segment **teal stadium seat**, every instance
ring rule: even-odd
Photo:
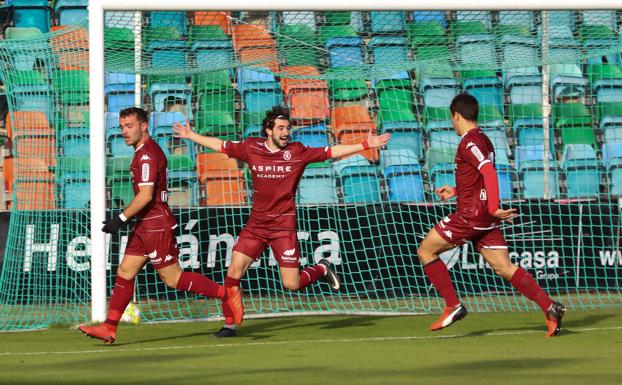
[[[380,162],[382,171],[385,178],[385,185],[388,190],[388,197],[390,201],[403,202],[421,202],[425,201],[425,192],[422,174],[422,168],[418,161],[418,157],[409,149],[399,149],[397,150],[385,150],[380,152]]]
[[[333,173],[333,169],[329,163],[314,163],[307,166],[302,176],[298,187],[297,200],[297,204],[334,204],[338,203],[336,184],[336,178]]]
[[[601,165],[593,148],[587,144],[569,144],[564,146],[562,161],[562,165],[566,178],[567,198],[591,197],[598,196],[601,177]]]
[[[362,156],[358,154],[332,164],[338,176],[338,180],[342,193],[342,199],[344,203],[379,203],[381,199],[380,182],[377,175],[377,170],[375,166],[371,164]]]

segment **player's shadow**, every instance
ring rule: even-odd
[[[116,342],[112,345],[109,347],[112,348],[126,346],[131,345],[148,343],[165,341],[172,340],[178,341],[184,338],[201,337],[211,337],[213,332],[217,331],[215,330],[213,331],[209,331],[197,333],[192,333],[173,335],[157,338],[153,338],[137,340],[133,341],[123,342],[120,343]]]
[[[265,322],[261,322],[250,324],[239,331],[239,335],[244,337],[251,338],[255,340],[267,339],[273,336],[273,332],[277,332],[288,329],[309,328],[316,328],[328,330],[335,330],[344,328],[361,327],[368,327],[375,326],[375,322],[379,317],[359,316],[353,316],[348,318],[328,319],[310,323],[306,322],[300,322],[300,318],[286,318]]]
[[[613,314],[586,314],[583,318],[578,318],[576,313],[575,315],[571,312],[566,312],[562,325],[568,327],[578,328],[591,326],[597,324],[602,321],[608,320],[617,316]]]

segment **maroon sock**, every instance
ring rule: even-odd
[[[307,267],[300,272],[299,281],[299,290],[304,288],[310,284],[315,282],[326,275],[326,268],[321,265],[311,266]]]
[[[547,312],[552,304],[552,300],[550,298],[542,289],[528,272],[522,268],[519,267],[510,280],[513,287],[528,298],[536,302],[544,312]]]
[[[192,272],[182,272],[177,284],[177,290],[187,291],[211,298],[225,299],[225,292],[224,287],[204,276],[198,273]]]
[[[115,284],[109,302],[108,315],[104,325],[115,332],[120,319],[125,309],[132,299],[135,279],[127,280],[117,276],[115,280]]]
[[[460,303],[456,292],[450,279],[449,273],[444,262],[439,258],[423,266],[425,273],[437,291],[445,301],[447,307],[455,307]]]
[[[225,325],[234,325],[234,319],[233,314],[230,309],[226,306],[225,306],[223,301],[222,305],[222,309],[223,315],[225,318]],[[240,284],[240,280],[238,279],[233,278],[229,276],[226,276],[224,284],[224,287],[232,287],[239,286]]]

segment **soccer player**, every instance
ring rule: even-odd
[[[265,138],[249,138],[243,141],[223,141],[217,138],[202,136],[192,132],[188,124],[174,123],[173,128],[177,137],[189,139],[205,147],[225,153],[230,157],[244,161],[248,164],[252,172],[254,195],[252,208],[248,222],[241,232],[233,250],[232,261],[228,269],[224,284],[227,289],[240,291],[240,281],[248,268],[261,254],[267,246],[271,247],[279,264],[282,283],[285,288],[294,291],[299,290],[322,278],[326,280],[333,291],[340,290],[340,280],[326,259],[320,260],[317,265],[307,267],[300,271],[300,252],[297,238],[294,196],[301,177],[307,164],[344,156],[368,149],[384,146],[390,138],[390,134],[376,135],[369,134],[365,142],[357,144],[328,146],[321,148],[311,148],[297,142],[290,142],[290,119],[288,110],[278,106],[267,112],[262,124],[262,133]],[[222,304],[225,317],[225,326],[213,335],[217,337],[232,337],[236,335],[234,323],[238,325],[226,303]]]
[[[433,227],[423,240],[417,252],[425,273],[439,293],[445,299],[446,306],[440,318],[429,327],[431,331],[440,330],[465,317],[467,313],[465,306],[460,303],[444,262],[439,258],[439,254],[471,240],[496,274],[511,282],[513,287],[528,298],[536,302],[545,314],[548,331],[545,336],[550,337],[558,335],[566,308],[561,303],[553,302],[527,271],[511,263],[507,246],[500,228],[500,221],[511,221],[516,215],[516,209],[500,209],[499,203],[498,181],[494,164],[494,150],[491,141],[477,126],[478,108],[478,101],[467,93],[461,93],[454,98],[450,106],[451,118],[455,132],[462,137],[455,158],[455,170],[456,187],[442,186],[435,191],[443,201],[457,196],[457,211],[444,218]]]
[[[116,340],[116,332],[119,321],[133,294],[135,277],[148,260],[156,268],[160,278],[169,287],[184,291],[189,291],[203,296],[222,299],[240,318],[243,310],[230,302],[241,303],[240,292],[227,292],[224,287],[198,273],[182,271],[178,261],[179,252],[174,233],[177,223],[167,203],[168,198],[167,183],[167,160],[161,148],[151,138],[148,131],[148,117],[144,110],[132,107],[120,111],[120,123],[121,131],[127,145],[134,147],[135,151],[130,170],[135,197],[121,213],[105,221],[102,230],[107,233],[114,234],[132,218],[136,216],[137,222],[130,235],[124,256],[118,268],[114,288],[110,299],[107,319],[101,325],[78,327],[82,332],[91,337],[100,339],[109,344]]]

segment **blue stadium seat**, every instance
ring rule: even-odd
[[[502,74],[504,86],[509,97],[509,102],[513,104],[521,104],[542,103],[542,77],[538,68],[533,65],[538,62],[538,47],[537,42],[534,38],[514,36],[503,36],[501,43],[503,48],[502,55],[502,65],[505,69]]]
[[[292,131],[292,140],[295,141],[300,142],[309,147],[324,147],[329,145],[328,141],[327,132],[327,128],[324,123],[320,123],[315,125],[301,127]]]
[[[176,122],[184,123],[187,118],[182,112],[152,112],[150,115],[150,124],[151,135],[161,148],[167,157],[173,155],[186,155],[191,159],[195,159],[194,145],[192,141],[185,139],[174,138],[173,135],[172,125]]]
[[[334,204],[338,203],[336,184],[336,179],[333,173],[332,167],[326,163],[318,163],[308,165],[302,176],[298,186],[297,201],[298,204]]]
[[[311,11],[282,11],[281,14],[281,20],[282,24],[287,25],[307,25],[316,31],[316,19],[315,12]]]
[[[419,65],[417,72],[418,88],[423,95],[425,107],[448,107],[453,99],[461,90],[461,86],[457,79],[454,77],[452,69],[449,63],[444,63],[429,65],[423,63]]]
[[[423,183],[422,170],[421,166],[418,161],[418,157],[409,149],[401,149],[397,150],[385,150],[380,152],[380,162],[382,171],[385,178],[385,184],[388,188],[388,197],[390,201],[405,202],[421,202],[425,201],[425,191]]]
[[[107,72],[104,76],[105,80],[104,92],[107,99],[108,112],[119,112],[123,109],[129,107],[134,106],[135,102],[135,75],[127,73],[111,73]]]
[[[439,148],[437,149],[447,148],[456,149],[459,143],[460,143],[461,137],[457,135],[453,129],[449,130],[435,130],[430,132],[430,148]]]
[[[447,26],[447,20],[446,15],[444,11],[429,11],[411,11],[411,17],[414,22],[428,22],[432,21],[436,22],[444,28],[448,27]]]
[[[14,10],[13,21],[15,27],[31,27],[38,28],[43,33],[48,33],[50,30],[50,9],[48,0],[13,0],[12,5]]]
[[[610,126],[606,126],[603,128],[604,136],[604,141],[608,143],[618,142],[622,142],[622,125],[612,125]]]
[[[150,12],[149,23],[151,27],[173,27],[182,35],[186,35],[187,31],[187,26],[186,11],[180,11],[176,12],[170,11],[165,11],[163,12]]]
[[[88,0],[57,0],[54,4],[54,13],[58,21],[58,25],[70,25],[78,23],[88,18]]]
[[[408,43],[405,37],[393,36],[375,36],[370,39],[369,47],[373,54],[374,62],[374,66],[378,68],[394,68],[408,62]]]
[[[604,143],[602,149],[602,157],[604,166],[607,173],[609,185],[609,193],[616,195],[622,195],[622,141],[620,142]]]
[[[82,156],[68,157],[66,156],[60,159],[58,174],[59,174],[58,181],[60,189],[60,199],[61,207],[69,209],[84,209],[88,208],[90,200],[90,176],[89,169],[90,165],[88,156]]]
[[[363,38],[356,36],[350,36],[348,37],[334,37],[329,39],[326,43],[325,48],[329,51],[330,59],[330,67],[355,66],[359,66],[363,64],[363,53],[362,49],[363,43]]]
[[[244,109],[247,111],[263,112],[269,110],[274,106],[278,105],[282,105],[282,92],[280,84],[275,80],[274,75],[266,69],[259,67],[252,68],[239,68],[237,71],[237,78],[238,90],[244,103]]]
[[[190,86],[186,84],[168,83],[154,83],[149,86],[148,93],[150,96],[152,105],[152,109],[156,112],[167,112],[171,106],[181,102],[182,108],[182,112],[191,120],[193,116],[192,113],[192,91]]]
[[[521,186],[519,190],[522,198],[530,199],[533,198],[543,198],[545,195],[544,187],[545,169],[543,159],[543,154],[542,143],[538,145],[522,146],[517,146],[515,150],[515,161]],[[556,163],[553,158],[553,154],[549,152],[548,190],[548,198],[556,198],[560,196],[559,183],[559,171]]]
[[[333,166],[338,176],[338,180],[342,193],[342,198],[344,203],[378,203],[381,201],[380,188],[380,183],[377,174],[377,170],[375,166],[369,163],[367,159],[357,154],[348,158],[333,163]]]
[[[407,149],[413,152],[417,158],[419,160],[423,159],[423,142],[420,122],[415,121],[410,122],[387,122],[382,124],[379,128],[381,133],[391,133],[391,139],[387,144],[387,149],[392,150]]]
[[[405,31],[405,13],[401,11],[370,11],[371,23],[371,33],[399,33]]]
[[[60,152],[63,156],[67,157],[88,156],[90,153],[90,136],[88,127],[78,127],[74,128],[62,128],[58,133]]]
[[[194,26],[191,29],[190,41],[191,43],[191,50],[194,55],[196,66],[202,68],[224,68],[231,67],[234,61],[234,49],[230,38],[216,26],[206,26],[202,27]],[[207,28],[207,31],[198,30],[198,28]]]
[[[533,11],[498,11],[498,23],[501,25],[515,25],[522,26],[526,27],[529,31],[533,31],[535,28],[535,19]]]
[[[456,148],[445,147],[443,148],[429,148],[426,154],[426,167],[429,179],[429,182],[432,190],[444,186],[444,185],[455,186],[455,176],[454,171],[455,165],[454,163]],[[433,200],[437,201],[441,199],[434,193],[432,194]]]
[[[504,164],[509,165],[508,156],[511,152],[507,139],[507,134],[506,136],[505,130],[489,130],[484,133],[488,136],[492,143],[495,151],[495,162],[498,164]]]
[[[562,160],[562,166],[566,177],[567,197],[571,198],[597,196],[599,193],[599,189],[601,177],[601,166],[594,150],[590,145],[584,144],[569,144],[564,146]]]

